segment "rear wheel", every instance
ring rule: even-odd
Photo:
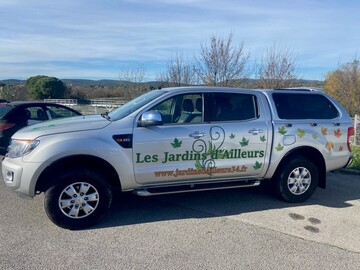
[[[57,177],[56,182],[57,184],[48,189],[45,193],[45,210],[50,220],[57,225],[63,228],[72,229],[81,229],[92,225],[102,218],[111,204],[112,194],[107,181],[98,172],[86,169],[77,169],[64,173]]]
[[[316,166],[312,162],[307,159],[303,157],[295,157],[283,165],[276,177],[274,184],[275,191],[278,197],[288,202],[303,202],[310,198],[314,192],[317,186],[318,182],[318,172]]]

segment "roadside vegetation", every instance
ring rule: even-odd
[[[349,168],[357,170],[360,170],[360,145],[355,145],[357,146],[352,146],[352,150],[353,160],[352,164],[349,167]]]

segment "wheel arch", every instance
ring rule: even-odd
[[[311,161],[317,167],[318,173],[318,187],[325,189],[326,187],[326,166],[325,161],[323,156],[317,149],[310,147],[300,147],[292,150],[287,153],[283,158],[277,168],[274,175],[278,175],[281,171],[283,167],[287,162],[295,157],[302,157],[307,159]]]
[[[59,159],[54,162],[45,169],[41,174],[37,182],[35,187],[36,193],[44,192],[56,183],[56,178],[52,177],[57,173],[66,170],[78,168],[85,168],[99,172],[104,175],[109,184],[112,188],[121,189],[121,185],[119,176],[114,167],[108,162],[98,157],[89,155],[74,155]]]

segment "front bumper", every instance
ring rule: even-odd
[[[41,163],[35,163],[23,162],[22,158],[11,159],[6,157],[2,162],[2,173],[5,185],[13,190],[18,193],[21,197],[26,196],[31,197],[35,196],[35,190],[36,180],[38,179]]]

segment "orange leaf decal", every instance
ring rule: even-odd
[[[342,134],[340,129],[336,129],[338,130],[334,130],[334,136],[338,138],[340,138]]]
[[[343,146],[340,146],[339,149],[340,152],[343,151]]]
[[[328,151],[331,151],[332,150],[334,146],[332,142],[327,142],[326,145],[326,149],[327,147]]]
[[[321,131],[322,135],[326,136],[327,134],[327,128],[323,128],[322,126]]]

